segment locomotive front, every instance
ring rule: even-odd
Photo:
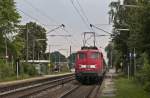
[[[76,61],[75,71],[76,75],[76,79],[81,82],[86,81],[90,82],[91,81],[95,81],[100,80],[100,79],[102,76],[104,71],[103,58],[102,54],[99,50],[87,49],[88,50],[84,50],[78,51]]]

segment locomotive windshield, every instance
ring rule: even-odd
[[[92,54],[91,52],[90,58],[94,59],[98,59],[99,57],[99,53],[97,52],[93,52]]]
[[[80,53],[78,55],[80,60],[81,59],[85,59],[86,58],[86,54],[84,53]]]

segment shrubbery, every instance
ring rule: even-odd
[[[143,85],[144,85],[144,89],[149,92],[150,92],[150,63],[148,59],[149,58],[148,55],[144,54],[143,56],[144,62],[143,61],[144,65],[141,70],[140,70],[136,76],[136,78],[138,81],[139,82]]]
[[[12,65],[8,64],[5,63],[4,60],[0,60],[0,80],[4,79],[5,78],[10,77],[15,75],[15,72]]]
[[[9,80],[16,79],[16,65],[8,64],[10,63],[5,63],[5,61],[4,60],[0,60],[0,79],[1,81],[5,80]],[[36,70],[34,65],[25,63],[21,63],[23,64],[20,64],[19,69],[19,79],[25,78],[38,75],[38,71]]]
[[[23,73],[29,75],[29,76],[33,76],[38,75],[38,71],[36,70],[34,65],[26,63],[22,63],[21,65],[23,70]]]

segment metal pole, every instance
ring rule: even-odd
[[[58,56],[59,59],[58,64],[60,64],[60,53]]]
[[[128,69],[127,67],[128,73],[128,80],[130,77],[130,61],[131,53],[129,53],[129,58],[128,62],[129,60],[128,65]]]
[[[83,45],[85,48],[86,41],[85,36],[85,32],[84,35]]]
[[[52,71],[50,67],[51,67],[51,61],[50,58],[51,60],[50,52],[51,48],[49,44],[49,72]]]
[[[71,57],[72,49],[71,44],[70,46],[70,55]]]
[[[96,45],[95,42],[96,44],[95,32],[93,32],[94,36],[94,48]]]
[[[50,57],[51,59],[50,54],[50,50],[51,46],[49,44],[49,65],[50,63]]]
[[[39,59],[39,49],[38,51],[38,61]]]
[[[7,41],[6,34],[5,35],[5,52],[6,64],[7,64],[8,53],[7,52]],[[5,32],[6,33],[6,29]]]
[[[136,58],[135,47],[134,50],[134,76],[136,73]]]
[[[132,73],[132,66],[131,68],[132,64],[132,53],[130,52],[129,56],[130,54],[130,61],[129,68],[129,72],[130,74],[129,75],[133,74]]]
[[[25,28],[27,29],[26,34],[26,63],[28,63],[28,26]]]
[[[35,54],[34,49],[35,51],[35,39],[33,39],[33,50],[32,51],[33,55],[33,59],[32,57],[33,61],[34,63],[34,58]]]
[[[111,49],[111,69],[113,67],[112,62],[112,46]]]
[[[16,65],[17,69],[16,67],[17,73],[17,79],[19,75],[19,63],[17,59],[17,67]]]
[[[69,59],[68,60],[69,62],[67,63],[71,63],[70,64],[70,70],[73,62],[72,55],[72,48],[70,44],[70,62]],[[68,65],[69,65],[69,64],[68,64]]]
[[[130,76],[130,68],[128,63],[128,80]]]
[[[12,68],[13,70],[14,58],[13,56],[11,57],[12,61],[11,59]]]

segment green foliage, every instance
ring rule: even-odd
[[[126,72],[127,72],[127,66],[129,62],[129,53],[133,53],[134,48],[136,51],[137,56],[136,59],[137,70],[136,77],[137,81],[144,85],[145,90],[149,91],[150,93],[150,49],[149,45],[150,41],[150,4],[149,0],[124,0],[124,5],[136,5],[134,6],[120,6],[118,1],[114,1],[110,3],[110,7],[111,9],[109,13],[111,16],[112,20],[114,24],[114,29],[129,29],[129,31],[118,31],[114,30],[113,33],[116,36],[113,36],[113,40],[112,40],[114,45],[113,50],[115,50],[116,55],[114,61],[118,65],[117,63],[119,62],[123,62],[123,67]],[[134,59],[130,58],[132,60],[131,65],[132,67],[133,65],[133,60]],[[132,73],[133,73],[134,70],[130,68]],[[108,55],[110,54],[108,51]]]
[[[150,31],[149,25],[150,17],[150,2],[149,2],[146,0],[138,0],[138,2],[135,1],[137,0],[124,0],[124,4],[127,5],[135,5],[135,7],[129,6],[131,7],[124,7],[119,5],[119,2],[114,2],[114,1],[110,3],[110,7],[111,9],[109,13],[110,15],[111,13],[112,20],[114,24],[114,29],[129,29],[129,31],[120,31],[114,30],[113,32],[115,36],[113,36],[113,41],[114,45],[113,49],[117,51],[116,53],[122,54],[121,55],[122,59],[125,55],[127,57],[131,51],[132,53],[134,48],[136,49],[136,53],[140,55],[141,54],[145,52],[149,55],[150,55],[149,42],[150,44],[150,35],[149,37]]]
[[[17,35],[16,34],[15,38],[12,43],[13,46],[12,46],[14,50],[15,55],[14,53],[15,57],[22,57],[23,53],[22,55],[22,50],[24,49],[25,45],[25,43],[23,39]]]
[[[20,16],[16,10],[14,0],[0,0],[0,57],[4,57],[5,45],[5,38],[7,39],[7,43],[11,43],[11,42],[10,38],[13,36],[10,36],[10,33],[14,33],[14,29],[19,21]],[[8,50],[11,54],[12,53],[11,49],[11,47],[12,49],[11,44],[8,44],[8,48],[9,46]]]
[[[33,22],[30,22],[25,25],[23,25],[19,27],[20,29],[18,36],[19,37],[22,39],[16,39],[19,40],[24,41],[25,45],[24,43],[25,47],[20,51],[20,50],[17,51],[22,52],[22,58],[25,59],[26,57],[25,53],[26,55],[27,41],[27,32],[28,34],[28,41],[29,59],[33,59],[33,58],[37,60],[38,59],[44,59],[44,54],[46,50],[47,43],[46,42],[47,38],[46,37],[46,32],[45,28],[44,28],[41,26]],[[21,43],[17,41],[19,43],[15,43],[18,45],[22,44]],[[34,54],[33,52],[34,50]]]
[[[117,88],[116,97],[114,98],[149,98],[150,96],[147,92],[144,91],[144,89],[142,89],[141,85],[139,85],[133,80],[129,80],[126,78],[120,78],[116,80],[115,83],[115,84]]]
[[[0,17],[1,22],[0,20],[0,25],[4,25],[9,24],[14,25],[12,24],[18,23],[18,18],[20,18],[20,17],[17,11],[16,10],[14,0],[1,0],[0,3],[0,15],[1,19]]]
[[[2,60],[0,60],[0,79],[2,79],[16,75],[15,74],[15,72],[12,65],[8,64],[7,64]]]
[[[144,62],[144,66],[143,66],[141,71],[140,69],[140,74],[139,72],[136,78],[140,81],[140,83],[144,85],[144,89],[149,92],[150,92],[150,63],[149,63],[147,54],[143,54]]]
[[[34,65],[25,63],[22,63],[21,65],[23,68],[23,73],[29,75],[30,76],[34,76],[38,75],[38,74],[37,70],[36,70]]]

